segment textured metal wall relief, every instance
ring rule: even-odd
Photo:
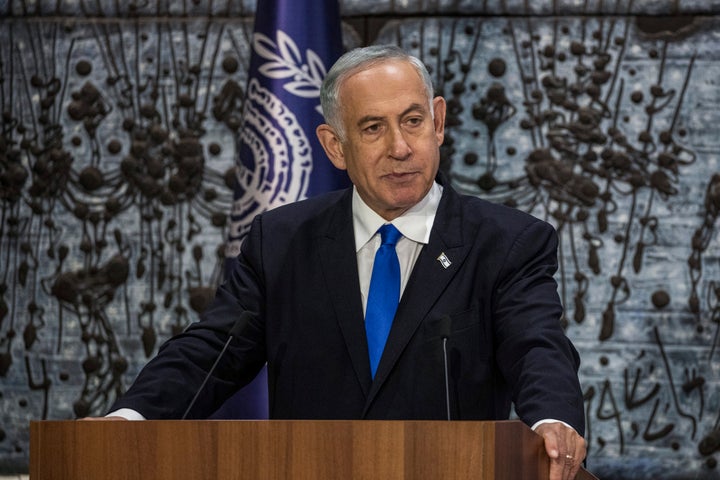
[[[3,22],[0,50],[2,97],[2,136],[0,140],[0,258],[0,419],[0,452],[6,465],[27,462],[27,424],[30,419],[65,418],[103,413],[164,338],[192,322],[213,294],[221,273],[226,222],[232,199],[234,153],[244,89],[250,22],[189,21]]]
[[[147,0],[122,2],[103,0],[0,0],[0,17],[18,17],[45,18],[51,21],[56,21],[58,17],[109,18],[133,18],[166,19],[170,17],[181,18],[232,18],[237,19],[253,15],[257,0],[226,0],[218,1],[196,0]]]
[[[589,468],[602,478],[720,478],[720,339],[720,266],[719,259],[720,169],[719,22],[708,2],[524,2],[344,2],[344,12],[405,14],[440,9],[446,16],[402,19],[387,25],[376,41],[400,44],[421,57],[432,71],[438,91],[448,99],[448,127],[442,162],[458,189],[534,213],[556,225],[562,242],[558,281],[566,310],[565,324],[582,357],[581,376],[588,420]],[[251,26],[245,2],[151,2],[120,4],[108,2],[0,2],[0,14],[21,16],[0,23],[0,474],[27,470],[29,421],[101,413],[126,387],[160,342],[192,321],[207,302],[221,273],[227,214],[231,209],[233,172],[245,88]],[[696,13],[706,16],[636,17],[630,14]]]
[[[455,184],[465,192],[515,206],[553,222],[561,237],[561,262],[558,277],[567,315],[564,321],[583,358],[581,377],[586,398],[590,467],[606,478],[718,478],[717,456],[720,445],[720,377],[718,343],[718,283],[716,226],[719,204],[718,140],[713,128],[720,120],[717,110],[717,20],[680,18],[670,21],[616,17],[405,19],[385,28],[379,41],[399,43],[422,58],[433,70],[438,91],[448,99],[448,129],[443,162]]]
[[[684,15],[716,13],[720,7],[720,1],[716,0],[475,0],[340,0],[342,14],[348,16],[390,15],[411,16],[419,14],[437,16],[465,15],[523,16],[573,15]],[[19,16],[50,17],[54,16],[119,17],[135,16],[152,18],[169,16],[198,17],[209,15],[215,17],[231,17],[252,14],[258,0],[226,0],[218,1],[196,0],[168,0],[119,2],[104,0],[97,1],[79,0],[0,0],[0,16]]]

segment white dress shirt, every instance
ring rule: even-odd
[[[360,288],[364,313],[366,309],[367,299],[375,255],[381,244],[381,236],[376,231],[386,223],[391,223],[399,230],[402,235],[395,247],[400,265],[401,284],[400,289],[401,298],[420,251],[429,241],[430,234],[442,193],[442,186],[435,182],[426,196],[417,204],[391,222],[387,222],[369,207],[365,203],[354,188],[352,202],[353,222]]]

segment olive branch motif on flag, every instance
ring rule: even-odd
[[[266,35],[259,33],[253,34],[253,49],[261,57],[269,61],[259,66],[258,71],[269,78],[278,79],[292,78],[292,80],[284,83],[283,88],[294,95],[305,98],[318,98],[322,82],[327,72],[326,68],[321,58],[311,49],[306,50],[307,63],[303,59],[300,50],[291,37],[281,30],[277,30],[276,39],[277,43]],[[321,115],[322,113],[319,103],[315,108]]]

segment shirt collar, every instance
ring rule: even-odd
[[[444,187],[434,181],[430,190],[423,199],[400,216],[391,222],[405,237],[415,242],[425,244],[429,242],[430,233]],[[360,250],[373,236],[381,226],[387,222],[364,202],[358,193],[357,188],[353,187],[352,207],[356,252]]]

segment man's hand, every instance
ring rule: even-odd
[[[586,441],[575,430],[559,422],[548,422],[540,425],[536,427],[535,432],[543,437],[545,447],[547,454],[550,459],[550,467],[549,480],[570,480],[574,479],[586,455]]]

